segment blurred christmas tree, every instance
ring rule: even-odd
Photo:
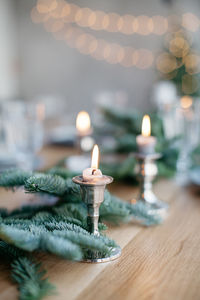
[[[193,47],[192,35],[189,35],[186,29],[189,25],[192,32],[192,29],[196,29],[196,23],[195,16],[191,14],[184,14],[181,21],[177,16],[169,18],[169,31],[165,38],[165,48],[163,52],[159,55],[156,61],[156,67],[160,74],[162,79],[170,80],[175,83],[179,95],[187,95],[196,96],[200,95],[200,57],[197,53]]]

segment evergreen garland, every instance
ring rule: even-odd
[[[88,232],[87,223],[87,209],[80,196],[80,190],[79,186],[75,185],[70,178],[67,170],[55,168],[45,173],[28,173],[18,170],[10,170],[1,174],[0,179],[0,187],[15,189],[20,187],[24,189],[26,193],[38,193],[42,196],[56,197],[57,201],[53,206],[46,205],[38,206],[26,206],[9,212],[4,208],[0,209],[0,254],[8,257],[11,262],[12,276],[18,285],[21,299],[37,300],[52,292],[53,286],[44,278],[44,273],[41,269],[40,265],[34,263],[26,254],[35,251],[43,251],[57,255],[67,259],[78,261],[92,256],[94,258],[98,255],[105,257],[109,255],[113,248],[118,247],[115,242],[101,233],[99,237]],[[135,220],[146,226],[158,224],[162,221],[158,215],[149,214],[149,212],[145,205],[141,204],[130,204],[112,195],[106,189],[105,194],[105,199],[100,208],[100,221],[105,221],[114,223],[127,222]],[[99,223],[99,227],[100,233],[107,228],[103,223]]]

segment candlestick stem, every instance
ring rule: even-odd
[[[87,211],[88,215],[87,219],[88,227],[89,232],[95,235],[99,236],[98,224],[99,216],[99,210],[100,204],[104,201],[104,197],[105,185],[93,186],[86,185],[82,185],[80,186],[81,190],[81,193],[83,202],[85,202],[87,206]]]
[[[149,154],[143,155],[145,154],[136,153],[135,156],[138,161],[137,171],[139,180],[140,182],[140,189],[139,196],[137,201],[141,202],[149,206],[150,210],[150,212],[154,213],[156,212],[164,216],[166,215],[166,213],[168,206],[167,204],[159,200],[154,193],[152,189],[152,183],[158,172],[157,166],[155,162],[155,160],[156,160],[161,157],[161,155],[156,153],[154,154]]]

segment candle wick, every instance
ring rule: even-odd
[[[93,169],[92,171],[92,175],[95,175],[96,169]]]

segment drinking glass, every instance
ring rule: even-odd
[[[180,152],[179,157],[177,163],[177,180],[179,184],[184,185],[188,183],[189,170],[192,166],[192,162],[191,155],[194,149],[199,145],[200,141],[200,99],[196,98],[195,100],[190,97],[186,96],[181,98],[180,104],[177,108],[176,113],[176,125],[177,129],[176,131],[180,133],[179,148]]]
[[[4,104],[3,109],[3,120],[6,136],[7,145],[10,152],[14,154],[16,158],[19,167],[26,170],[32,170],[35,168],[36,156],[43,144],[44,133],[43,128],[43,124],[41,118],[41,112],[38,108],[38,104],[36,105],[26,103],[22,101],[9,101]]]

